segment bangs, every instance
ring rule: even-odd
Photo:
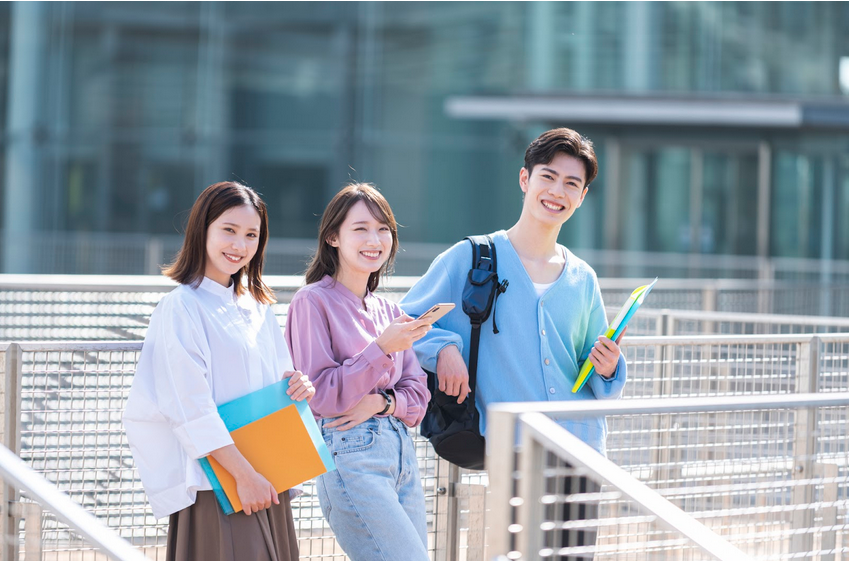
[[[380,200],[377,200],[365,192],[361,191],[362,197],[359,197],[366,205],[370,213],[375,220],[388,226],[394,230],[396,227],[396,223],[391,211],[389,208],[383,208],[388,205]]]

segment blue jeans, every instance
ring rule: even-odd
[[[347,431],[324,427],[331,419],[320,419],[322,433],[338,469],[319,476],[317,483],[317,491],[322,512],[334,533],[339,544],[352,561],[428,561],[427,549],[425,499],[420,480],[414,445],[406,426],[394,417],[378,418],[374,417]]]

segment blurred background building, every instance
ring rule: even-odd
[[[152,273],[176,251],[187,210],[204,186],[225,179],[239,179],[261,192],[269,205],[272,237],[268,273],[293,274],[303,271],[324,205],[349,180],[373,182],[386,194],[403,226],[398,273],[421,274],[434,254],[464,236],[512,225],[522,205],[517,179],[526,145],[541,132],[556,125],[573,127],[595,141],[602,168],[583,206],[562,231],[562,241],[597,267],[601,276],[647,275],[710,276],[846,281],[848,249],[848,4],[844,2],[442,2],[438,3],[200,2],[16,2],[0,4],[0,177],[3,273]]]

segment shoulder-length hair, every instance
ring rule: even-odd
[[[231,276],[237,296],[241,296],[246,290],[242,283],[243,273],[247,278],[247,290],[259,303],[268,304],[276,301],[273,291],[261,279],[264,261],[264,253],[269,234],[268,227],[268,217],[266,205],[255,191],[249,187],[236,182],[219,182],[208,187],[199,195],[192,208],[187,222],[183,244],[174,261],[163,269],[163,274],[181,284],[186,284],[197,288],[202,281],[205,273],[207,256],[206,246],[208,229],[211,223],[231,208],[248,205],[256,210],[260,218],[260,227],[257,251],[251,261]]]
[[[305,274],[306,285],[320,281],[326,274],[335,278],[340,266],[338,250],[328,242],[339,235],[340,229],[350,209],[359,201],[363,201],[375,219],[389,227],[392,235],[392,245],[389,257],[379,270],[370,274],[367,285],[369,291],[374,292],[379,284],[380,276],[391,274],[398,247],[397,224],[390,206],[386,199],[373,185],[366,183],[355,183],[345,187],[333,198],[324,211],[320,223],[318,239],[318,247]]]

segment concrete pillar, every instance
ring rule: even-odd
[[[651,87],[652,68],[651,64],[653,40],[656,35],[653,31],[653,2],[627,2],[620,5],[625,11],[628,24],[625,28],[626,35],[623,42],[624,78],[624,89],[629,92],[647,92]]]
[[[45,129],[40,120],[42,113],[41,95],[44,91],[43,76],[48,36],[46,17],[49,4],[34,2],[16,2],[11,4],[7,117],[7,137],[4,182],[5,191],[4,222],[5,246],[3,268],[3,273],[32,273],[32,247],[24,243],[37,228],[36,214],[40,191],[41,171],[39,145]]]
[[[533,2],[528,5],[529,15],[528,30],[529,48],[526,66],[527,72],[527,85],[533,92],[545,92],[550,91],[554,88],[553,79],[557,67],[555,58],[556,50],[554,28],[556,3],[545,1]]]
[[[228,177],[230,169],[227,146],[225,140],[230,119],[228,98],[229,90],[225,87],[224,60],[226,46],[224,14],[224,4],[215,2],[203,2],[200,7],[200,17],[201,21],[197,69],[196,106],[194,124],[196,153],[195,164],[195,188],[198,194],[207,186]]]

